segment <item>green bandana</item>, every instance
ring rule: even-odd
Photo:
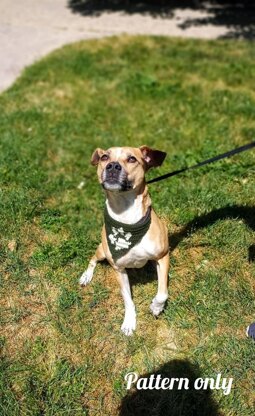
[[[115,261],[125,255],[129,250],[140,242],[148,230],[150,226],[151,220],[151,209],[149,208],[145,216],[135,224],[127,224],[114,220],[109,214],[105,206],[104,216],[108,245],[113,258]]]

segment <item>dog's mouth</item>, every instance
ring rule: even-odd
[[[124,192],[129,190],[132,189],[132,183],[128,180],[127,175],[124,171],[118,172],[107,172],[105,169],[102,174],[102,183],[101,181],[102,187],[106,190],[116,192]]]
[[[120,181],[116,179],[112,178],[114,179],[108,179],[102,182],[102,185],[105,190],[119,192],[124,192],[129,190],[132,189],[132,184],[128,181]]]

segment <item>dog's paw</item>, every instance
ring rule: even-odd
[[[121,327],[122,332],[127,336],[131,336],[136,328],[136,315],[133,311],[132,313],[126,313],[125,316],[123,323]]]
[[[151,306],[150,304],[150,309],[154,316],[158,316],[163,310],[165,305],[165,301],[163,302],[159,302],[155,297],[152,301]]]
[[[91,280],[93,276],[93,270],[88,268],[82,275],[79,280],[80,285],[84,286],[88,284]]]

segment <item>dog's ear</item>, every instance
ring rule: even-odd
[[[152,149],[147,146],[141,146],[140,148],[142,155],[143,158],[147,166],[147,169],[154,167],[160,166],[163,162],[166,156],[166,153],[158,150]]]
[[[95,166],[99,163],[100,157],[101,157],[103,153],[105,153],[103,149],[99,148],[97,148],[92,155],[91,160],[91,164]]]

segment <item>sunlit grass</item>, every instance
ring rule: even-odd
[[[152,177],[199,161],[253,140],[255,136],[255,54],[253,43],[188,41],[162,38],[124,37],[80,43],[63,48],[27,69],[15,85],[0,97],[0,226],[1,332],[0,345],[2,353],[0,388],[1,394],[0,415],[115,415],[125,394],[124,374],[133,369],[140,374],[151,372],[174,359],[184,359],[199,367],[202,376],[214,377],[219,373],[235,379],[231,395],[225,397],[220,390],[212,393],[224,415],[253,415],[254,365],[254,344],[245,337],[245,328],[255,318],[254,285],[254,263],[248,263],[248,249],[254,242],[255,217],[254,176],[255,152],[248,152],[172,179],[149,186],[154,207],[168,224],[171,244],[170,297],[165,313],[156,321],[149,312],[149,304],[155,293],[157,284],[152,268],[134,272],[131,277],[134,298],[138,314],[137,332],[133,338],[126,338],[120,331],[123,314],[123,305],[112,269],[105,263],[98,265],[92,284],[81,290],[77,281],[99,241],[104,199],[93,167],[88,163],[94,148],[121,145],[139,146],[145,144],[166,151],[168,155],[162,167],[147,176]],[[77,188],[83,180],[85,186]]]

